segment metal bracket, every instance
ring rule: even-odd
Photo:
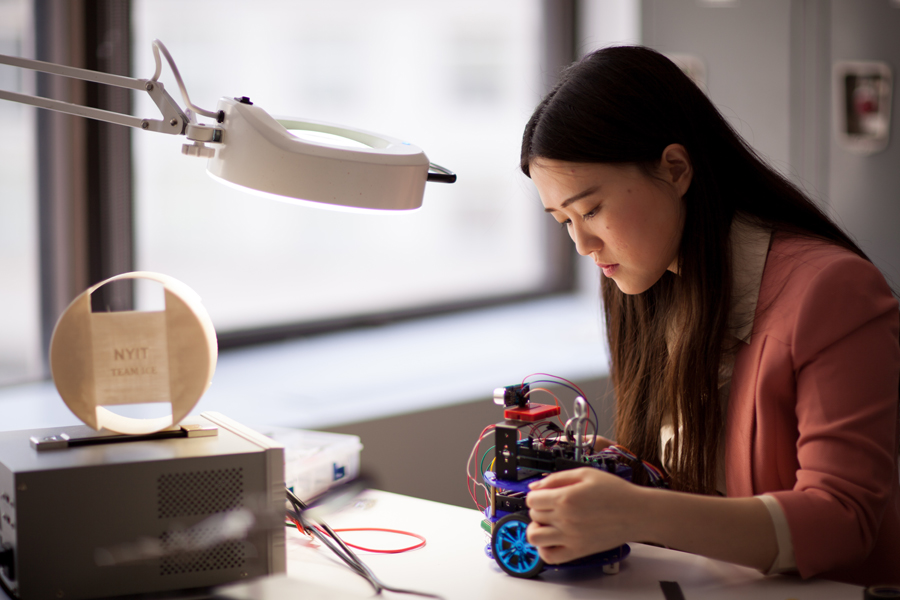
[[[127,77],[29,59],[0,55],[0,64],[38,71],[117,87],[142,91],[148,94],[162,114],[162,119],[145,119],[125,114],[42,97],[0,90],[0,99],[8,100],[73,115],[136,128],[174,135],[184,135],[189,120],[184,112],[166,91],[161,82]]]
[[[213,437],[218,435],[218,428],[214,425],[183,424],[145,435],[131,435],[114,433],[104,430],[98,432],[86,427],[70,427],[68,432],[62,432],[42,437],[32,436],[30,440],[30,446],[39,452],[66,449],[72,447],[164,439],[183,438]]]
[[[575,398],[574,409],[574,416],[567,421],[565,425],[565,433],[569,441],[573,443],[574,447],[574,460],[580,461],[584,453],[584,439],[581,433],[587,419],[587,404],[583,397],[579,396]]]

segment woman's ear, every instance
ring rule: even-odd
[[[692,166],[688,152],[681,144],[670,144],[663,150],[660,162],[659,169],[660,173],[666,181],[674,187],[679,197],[683,197],[689,188],[692,178]]]

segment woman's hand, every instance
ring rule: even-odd
[[[537,548],[542,559],[549,564],[557,564],[611,549],[632,541],[649,542],[767,571],[775,559],[778,549],[773,523],[767,508],[758,497],[722,498],[637,486],[619,477],[595,468],[579,468],[554,473],[532,484],[526,499],[531,520],[527,530],[528,541]]]
[[[609,439],[599,435],[594,435],[588,437],[592,438],[592,444],[593,452],[598,452],[610,446],[615,444],[615,442]]]
[[[532,484],[526,499],[532,521],[527,530],[528,541],[537,548],[542,559],[549,564],[557,564],[617,547],[632,540],[632,526],[639,514],[638,499],[640,488],[612,474],[593,468],[580,468],[552,474]]]

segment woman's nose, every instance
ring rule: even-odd
[[[569,230],[570,236],[574,242],[578,253],[583,256],[587,256],[596,251],[602,249],[603,243],[599,237],[577,225],[570,225]]]

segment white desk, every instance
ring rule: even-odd
[[[630,556],[623,562],[618,575],[603,575],[596,571],[563,573],[546,571],[534,580],[511,578],[484,554],[485,535],[479,524],[481,517],[477,511],[378,491],[367,491],[350,507],[325,519],[333,528],[374,527],[405,530],[427,537],[426,547],[402,554],[357,553],[382,581],[393,587],[440,594],[446,600],[519,600],[594,599],[665,600],[658,581],[679,581],[685,600],[860,600],[863,592],[861,587],[826,581],[806,581],[793,577],[764,577],[753,570],[683,553],[632,543]],[[295,529],[288,536],[288,579],[273,578],[223,590],[223,600],[350,600],[374,597],[372,588],[325,548],[311,546]],[[374,548],[408,547],[417,541],[402,535],[368,534],[346,534],[345,540]],[[418,597],[385,592],[384,600],[411,600]],[[0,590],[0,600],[9,598]]]
[[[375,527],[405,530],[427,537],[427,546],[401,555],[357,553],[383,582],[394,587],[437,593],[449,600],[512,600],[572,598],[639,599],[649,598],[664,600],[659,581],[678,581],[686,600],[712,599],[783,600],[858,600],[863,596],[862,587],[824,581],[804,581],[796,577],[765,577],[754,570],[674,551],[638,544],[631,544],[631,555],[622,563],[619,575],[604,576],[598,572],[544,572],[537,579],[526,580],[509,577],[482,551],[487,539],[479,524],[482,516],[476,511],[378,491],[368,491],[352,506],[325,519],[334,528]],[[291,578],[347,592],[352,597],[372,596],[371,586],[341,563],[326,549],[312,547],[295,530],[288,538],[288,573]],[[403,547],[416,543],[413,538],[384,534],[348,534],[345,539],[360,545],[381,548]],[[414,596],[385,593],[385,597],[410,599]]]

